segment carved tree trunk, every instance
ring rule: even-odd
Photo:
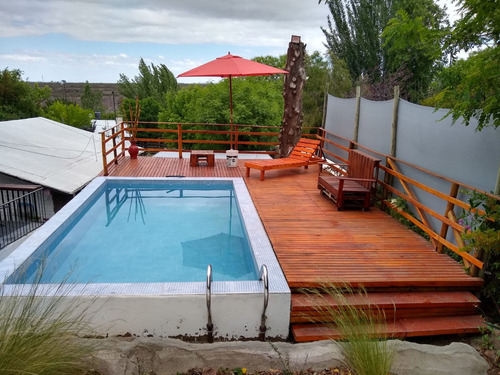
[[[304,63],[305,55],[305,44],[301,42],[299,36],[293,36],[289,46],[287,56],[286,70],[290,73],[285,76],[283,96],[284,98],[284,115],[282,121],[282,127],[279,134],[280,150],[280,157],[287,157],[300,138],[302,133],[302,124],[303,120],[302,105],[302,100],[303,88],[306,78]]]

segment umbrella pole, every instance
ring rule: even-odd
[[[233,148],[233,111],[232,92],[232,78],[230,74],[229,76],[230,94],[230,120],[231,124],[230,129],[230,145],[231,151]]]

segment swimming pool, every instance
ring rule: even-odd
[[[60,235],[50,242],[40,257],[46,261],[41,283],[58,283],[66,279],[72,283],[101,283],[180,282],[205,280],[208,263],[212,266],[214,280],[223,281],[246,280],[258,280],[257,271],[236,199],[232,181],[165,181],[162,185],[145,181],[115,181],[107,183]],[[36,261],[28,271],[27,279],[31,281],[36,273]]]
[[[265,263],[269,276],[269,301],[267,313],[267,333],[269,337],[285,338],[288,334],[290,291],[243,180],[236,178],[153,178],[145,179],[98,177],[69,203],[0,264],[0,277],[6,280],[5,291],[20,291],[12,284],[21,270],[33,268],[39,258],[46,257],[50,273],[44,281],[44,294],[51,296],[51,284],[59,282],[69,269],[76,270],[71,293],[79,297],[97,296],[106,300],[105,306],[94,313],[94,325],[102,334],[145,333],[161,336],[204,336],[208,314],[206,304],[206,280],[207,264],[212,264],[213,274],[211,306],[215,337],[225,338],[258,337],[263,301],[263,281],[259,280],[259,271]],[[180,213],[175,206],[188,206],[188,213]],[[106,231],[111,227],[118,228],[118,234],[111,235]],[[53,262],[58,266],[51,269],[53,253],[61,256]],[[88,268],[86,260],[94,258],[95,265]],[[130,245],[130,253],[124,253],[123,249]],[[176,237],[179,232],[185,232],[184,238]],[[148,265],[140,264],[146,260],[153,260]],[[165,256],[166,248],[173,251]],[[63,243],[67,248],[58,248]]]

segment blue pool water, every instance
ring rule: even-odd
[[[69,276],[69,283],[144,283],[169,282],[206,281],[207,264],[212,264],[213,279],[219,281],[258,280],[256,268],[231,181],[223,181],[204,183],[169,181],[158,183],[116,181],[106,183],[98,192],[72,220],[71,224],[50,243],[38,258],[43,258],[46,264],[41,283],[59,283]],[[26,277],[33,279],[36,267],[34,262]]]

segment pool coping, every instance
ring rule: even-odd
[[[96,177],[76,196],[49,220],[39,228],[22,244],[0,263],[0,280],[6,280],[15,273],[17,268],[34,255],[35,251],[44,245],[52,236],[56,235],[68,225],[72,215],[77,215],[86,201],[91,199],[107,181],[116,181],[120,180],[131,181],[163,182],[168,181],[232,181],[258,271],[265,264],[268,270],[269,284],[269,293],[290,294],[290,289],[256,209],[254,205],[243,178],[199,177],[180,178],[174,177],[161,178],[107,177]],[[206,294],[206,282],[175,282],[173,283],[123,283],[69,284],[70,288],[60,288],[60,284],[42,284],[38,286],[37,294],[50,296],[59,294],[84,296],[137,295],[135,296],[184,295]],[[213,281],[211,290],[213,294],[236,294],[263,293],[263,281]],[[29,293],[33,286],[27,285],[3,284],[4,295]]]

